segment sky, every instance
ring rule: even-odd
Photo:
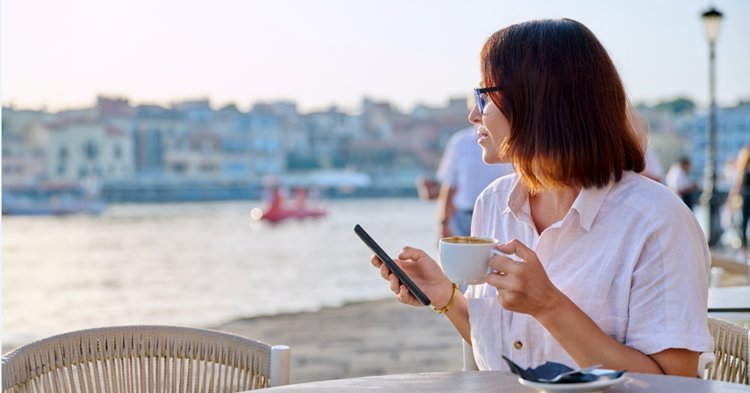
[[[244,111],[258,101],[293,100],[303,112],[336,106],[346,110],[358,110],[363,96],[390,101],[405,112],[417,105],[445,105],[449,97],[464,97],[479,81],[478,53],[487,37],[504,26],[533,19],[569,17],[587,25],[607,48],[619,70],[632,101],[650,104],[684,95],[702,106],[708,105],[708,46],[700,14],[712,4],[725,14],[717,44],[717,99],[720,106],[733,105],[739,100],[750,100],[750,0],[600,0],[523,1],[371,0],[3,0],[1,12],[1,91],[3,104],[23,108],[55,110],[93,105],[98,94],[128,97],[133,104],[168,104],[179,100],[209,98],[216,108],[232,102]]]

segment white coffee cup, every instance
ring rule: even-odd
[[[492,271],[487,262],[493,254],[499,254],[495,247],[498,243],[498,239],[467,236],[454,236],[441,239],[439,243],[440,263],[444,272],[449,279],[457,284],[481,284],[486,282],[486,277]]]

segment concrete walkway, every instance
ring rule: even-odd
[[[401,304],[394,299],[349,304],[339,308],[326,308],[318,312],[287,314],[234,321],[214,328],[257,339],[272,345],[283,344],[291,346],[291,382],[296,383],[320,380],[415,372],[442,371],[460,371],[462,366],[461,340],[447,318],[437,314],[427,307],[418,308]]]

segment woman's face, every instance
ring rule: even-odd
[[[478,142],[483,150],[483,159],[486,164],[506,163],[510,161],[507,158],[501,151],[503,145],[510,134],[510,126],[509,121],[489,97],[485,94],[484,114],[480,113],[478,106],[475,104],[469,115],[469,121],[478,127]]]

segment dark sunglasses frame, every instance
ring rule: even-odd
[[[501,89],[498,87],[488,87],[484,88],[474,88],[475,96],[478,108],[480,114],[484,114],[485,101],[482,95],[486,93],[491,92],[499,91]]]

